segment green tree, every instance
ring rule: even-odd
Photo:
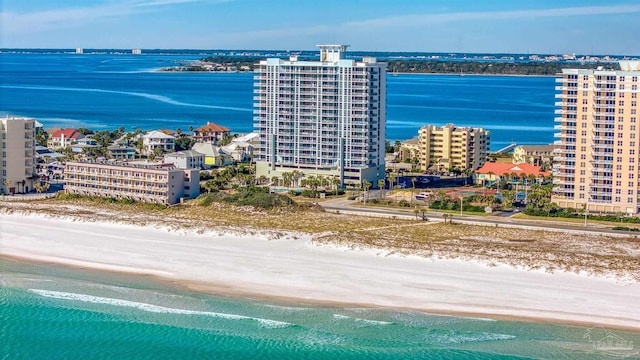
[[[188,150],[192,148],[195,143],[195,140],[189,137],[180,137],[174,140],[175,147],[175,150],[178,151]]]

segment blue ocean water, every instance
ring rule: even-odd
[[[278,359],[470,359],[599,359],[614,356],[613,350],[594,347],[594,341],[606,335],[612,335],[636,344],[640,343],[640,334],[588,328],[426,314],[408,310],[306,305],[198,293],[175,287],[143,277],[105,273],[48,265],[21,262],[0,258],[0,359],[153,359],[176,358],[181,359],[210,358],[249,359],[261,358]],[[639,356],[632,351],[622,354],[631,358]]]
[[[253,125],[253,73],[165,73],[153,71],[159,68],[175,65],[176,61],[198,59],[195,55],[184,56],[176,55],[56,54],[33,54],[1,53],[0,58],[0,112],[38,118],[47,127],[86,127],[94,129],[113,129],[123,126],[129,130],[135,126],[146,130],[162,128],[187,130],[190,126],[198,127],[210,121],[229,127],[234,132],[250,132]],[[492,131],[491,147],[495,150],[513,142],[521,144],[543,144],[553,142],[554,77],[476,76],[401,74],[388,77],[388,107],[387,136],[390,140],[402,140],[416,137],[418,129],[425,124],[442,125],[448,123],[464,126],[482,126]]]

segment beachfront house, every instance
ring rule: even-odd
[[[52,133],[47,141],[47,147],[53,150],[55,150],[67,147],[77,143],[81,139],[86,137],[76,129],[72,128],[66,128],[58,130]]]
[[[150,131],[142,137],[143,139],[143,152],[147,155],[154,153],[158,148],[164,152],[170,152],[174,151],[175,147],[175,137],[171,135],[166,134],[160,131]]]
[[[215,145],[221,140],[229,136],[231,131],[227,128],[216,124],[215,123],[207,122],[207,124],[199,128],[194,130],[193,138],[196,142],[207,143],[211,143]]]

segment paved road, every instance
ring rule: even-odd
[[[570,224],[557,221],[515,219],[514,218],[498,216],[481,216],[453,214],[453,221],[461,223],[481,225],[490,225],[531,229],[548,230],[573,231],[577,232],[588,233],[604,234],[616,236],[639,236],[635,234],[623,231],[616,231],[602,225],[596,224],[589,224],[586,227],[581,224]],[[408,219],[416,219],[412,208],[402,209],[375,207],[368,205],[365,207],[359,202],[348,200],[344,198],[327,200],[318,204],[328,211],[359,215],[390,217],[394,217]],[[444,221],[441,213],[428,212],[426,215],[429,221]],[[516,213],[506,213],[511,215]]]

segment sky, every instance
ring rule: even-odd
[[[0,48],[54,48],[245,49],[311,50],[318,44],[349,44],[352,51],[396,51],[486,53],[640,55],[640,0],[453,0],[230,0],[0,0]]]

